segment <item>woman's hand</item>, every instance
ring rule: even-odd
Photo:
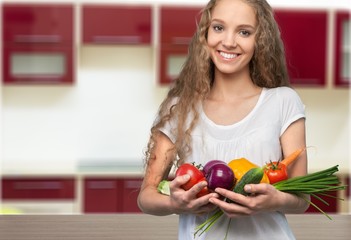
[[[196,184],[191,188],[187,191],[186,191],[180,187],[190,180],[190,176],[187,174],[180,176],[176,177],[170,184],[170,198],[172,206],[175,211],[175,213],[179,214],[183,213],[196,214],[198,215],[209,212],[214,210],[217,206],[209,202],[209,199],[216,199],[220,196],[216,193],[211,193],[201,197],[197,198],[197,194],[205,187],[207,186],[207,182],[203,181]]]
[[[215,191],[222,196],[232,201],[232,203],[225,202],[217,198],[211,198],[209,201],[223,210],[223,211],[227,216],[232,218],[239,217],[245,215],[249,215],[265,211],[277,211],[282,208],[282,204],[284,200],[286,193],[281,192],[274,188],[271,184],[262,183],[260,184],[249,184],[245,186],[245,191],[251,194],[246,196],[225,189],[219,188]]]

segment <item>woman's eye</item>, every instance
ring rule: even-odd
[[[251,33],[249,31],[245,30],[242,30],[238,33],[240,33],[240,35],[246,36],[250,36]]]
[[[219,32],[223,30],[223,27],[219,25],[214,25],[216,26],[213,26],[214,31]]]

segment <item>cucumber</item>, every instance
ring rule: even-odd
[[[233,190],[235,193],[239,193],[243,195],[248,196],[249,194],[244,191],[244,186],[247,184],[258,184],[262,180],[264,173],[263,169],[258,167],[257,168],[253,168],[246,172],[240,180],[235,186]]]

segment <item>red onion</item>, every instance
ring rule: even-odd
[[[206,175],[213,166],[217,164],[222,164],[227,165],[224,161],[220,160],[212,160],[208,162],[207,162],[203,168],[203,170],[202,170],[205,175]]]
[[[214,165],[208,169],[206,174],[205,175],[206,179],[208,183],[208,188],[212,190],[214,190],[219,187],[222,188],[229,189],[227,190],[232,190],[234,183],[235,177],[234,179],[234,174],[232,170],[228,165],[224,164],[216,164]]]

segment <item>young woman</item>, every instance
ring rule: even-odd
[[[228,239],[295,239],[284,215],[286,213],[303,213],[309,205],[300,197],[279,191],[269,184],[248,184],[244,189],[252,194],[247,197],[218,187],[213,193],[197,198],[196,194],[205,186],[206,182],[199,183],[186,192],[180,187],[190,179],[188,175],[177,177],[170,184],[171,196],[162,195],[156,191],[159,182],[167,177],[173,165],[177,166],[185,162],[193,162],[204,165],[208,160],[219,159],[228,162],[233,159],[244,157],[261,167],[267,162],[281,159],[297,149],[305,146],[305,121],[304,106],[296,92],[289,87],[283,47],[278,27],[274,19],[271,8],[265,0],[211,0],[203,10],[201,19],[189,49],[189,56],[178,78],[160,107],[158,116],[151,130],[151,135],[146,154],[146,168],[144,181],[139,194],[138,203],[143,212],[155,215],[179,214],[179,240],[194,239],[194,230],[197,225],[203,223],[213,212],[216,208],[221,208],[225,214],[207,233],[196,239],[223,239],[227,230],[227,224],[230,220]],[[307,156],[304,152],[295,163],[289,166],[289,177],[307,174]],[[233,203],[222,201],[223,197],[231,199]]]

